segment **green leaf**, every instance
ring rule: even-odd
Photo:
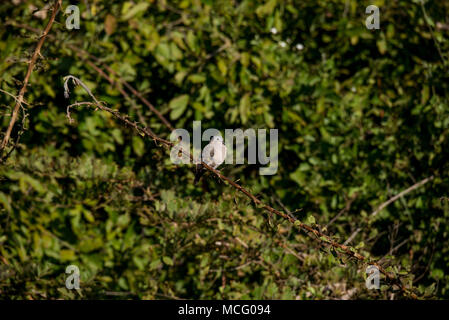
[[[145,150],[144,149],[145,146],[143,141],[142,138],[141,138],[137,136],[133,136],[132,139],[132,144],[134,152],[140,157],[143,156]]]
[[[151,269],[149,270],[154,270],[160,267],[161,265],[161,263],[159,259],[158,259],[156,260],[155,260],[151,262],[149,268]]]
[[[309,224],[311,225],[316,223],[316,221],[313,215],[309,215],[307,219],[308,224]]]
[[[198,48],[197,44],[197,40],[193,32],[190,30],[187,34],[187,36],[186,41],[188,46],[192,51],[196,52]]]
[[[239,108],[240,115],[242,123],[243,124],[245,124],[246,123],[248,119],[248,115],[250,111],[251,105],[249,92],[241,98]]]
[[[203,75],[199,74],[195,74],[190,76],[189,77],[188,79],[193,83],[203,83],[206,79],[207,78]]]
[[[166,60],[163,61],[167,61],[170,60],[171,56],[171,53],[169,45],[166,43],[161,43],[157,46],[156,50],[156,54]]]
[[[228,68],[227,69],[227,65],[226,62],[222,59],[218,59],[217,65],[222,75],[222,76],[226,76]]]
[[[432,269],[431,276],[434,278],[438,280],[442,279],[444,278],[444,274],[443,270],[439,269],[434,269],[433,271]]]
[[[8,197],[2,192],[0,192],[0,203],[3,204],[4,208],[10,213],[12,210],[11,206],[10,206]]]
[[[74,251],[69,249],[62,249],[60,252],[60,259],[63,261],[69,261],[74,260],[76,259],[76,255]]]
[[[189,100],[189,96],[184,94],[184,95],[179,96],[171,100],[169,104],[169,108],[172,110],[170,114],[170,119],[174,120],[178,119],[184,112],[188,104]]]
[[[83,214],[85,219],[89,222],[91,223],[95,222],[95,219],[92,213],[88,210],[83,210]]]
[[[273,12],[274,8],[276,7],[277,1],[275,0],[271,0],[267,2],[264,5],[260,6],[256,9],[256,13],[258,16],[262,16],[267,15]]]
[[[147,9],[149,5],[149,3],[145,2],[141,2],[131,8],[130,10],[126,10],[124,5],[122,12],[123,16],[122,15],[122,20],[124,21],[128,20],[133,17],[137,14]]]
[[[41,183],[37,180],[28,175],[24,175],[20,177],[19,182],[20,187],[22,192],[25,193],[28,188],[27,186],[29,185],[30,186],[36,191],[39,193],[43,193],[45,190]]]
[[[166,256],[165,255],[162,259],[163,262],[167,265],[171,266],[173,265],[173,261],[170,257]]]

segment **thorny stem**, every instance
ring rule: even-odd
[[[217,177],[226,182],[249,198],[256,206],[275,214],[290,222],[299,229],[305,232],[324,246],[330,246],[335,249],[339,249],[341,253],[343,253],[349,257],[368,264],[376,266],[389,282],[398,286],[402,293],[416,300],[417,296],[402,284],[398,276],[387,271],[375,261],[371,261],[366,257],[358,253],[352,248],[337,242],[327,235],[321,232],[320,226],[316,224],[316,228],[310,226],[298,220],[294,217],[278,210],[264,203],[246,189],[229,178],[223,175],[217,170],[213,168],[201,161],[203,167],[215,174]],[[95,102],[95,104],[91,103],[81,103],[85,105],[95,105],[95,107],[111,114],[116,118],[135,130],[142,136],[146,136],[157,142],[161,143],[165,147],[169,149],[176,145],[172,142],[159,137],[147,128],[140,127],[136,122],[132,121],[117,111],[107,107],[100,103],[82,81],[71,75],[64,77],[65,81],[64,86],[66,90],[64,94],[68,97],[68,81],[71,80],[76,84],[80,85],[85,89]],[[191,154],[181,149],[182,153],[192,159],[193,159]],[[70,121],[71,119],[69,111],[71,106],[81,105],[78,103],[68,107],[68,117]]]
[[[19,92],[9,125],[6,132],[3,140],[0,146],[0,159],[2,159],[3,152],[7,145],[9,140],[21,106],[24,100],[24,95],[27,89],[27,86],[32,72],[37,60],[40,55],[40,51],[43,44],[52,26],[61,5],[62,0],[55,0],[53,7],[53,11],[48,23],[41,36],[35,49],[30,61],[29,62],[27,72],[23,82],[23,85]]]

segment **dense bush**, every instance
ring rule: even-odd
[[[256,165],[222,166],[221,172],[244,185],[265,202],[283,210],[291,210],[301,220],[327,227],[323,230],[342,243],[360,228],[351,244],[360,253],[378,260],[412,286],[420,298],[449,298],[449,200],[448,143],[449,133],[448,76],[449,2],[373,1],[380,9],[380,30],[368,30],[365,25],[367,1],[339,0],[314,1],[144,0],[140,1],[98,1],[80,2],[81,30],[66,30],[63,12],[57,16],[25,94],[26,105],[15,128],[12,141],[21,133],[19,145],[0,167],[0,297],[5,298],[180,298],[225,299],[401,298],[383,278],[381,291],[365,289],[365,266],[324,247],[288,224],[256,207],[236,191],[210,175],[197,186],[193,185],[193,166],[173,166],[167,153],[152,141],[139,136],[106,113],[85,108],[71,111],[76,123],[70,124],[65,114],[68,103],[91,100],[79,86],[68,101],[63,96],[63,77],[71,73],[85,82],[93,93],[110,107],[146,124],[164,138],[170,133],[139,99],[125,99],[118,88],[104,79],[69,46],[74,45],[99,58],[148,98],[177,128],[192,129],[192,120],[201,120],[204,128],[279,128],[279,170],[275,176],[260,176]],[[16,95],[39,35],[17,24],[43,29],[50,13],[33,15],[34,10],[43,8],[46,2],[14,1],[0,7],[0,89]],[[0,139],[8,126],[14,98],[0,91]],[[71,263],[80,266],[82,283],[78,292],[65,289],[65,267]],[[435,178],[392,203],[377,214],[371,214],[385,201],[430,176]]]

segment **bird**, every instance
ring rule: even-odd
[[[226,157],[227,149],[223,142],[223,138],[220,136],[213,136],[210,141],[208,145],[205,146],[202,152],[202,162],[206,163],[206,164],[214,169],[218,168],[224,161]],[[204,166],[200,163],[196,165],[196,168],[194,184],[198,183],[198,182],[205,171]]]

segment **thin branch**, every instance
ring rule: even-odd
[[[390,204],[394,202],[398,199],[402,197],[430,181],[434,179],[434,176],[429,176],[431,177],[426,178],[415,184],[391,198],[387,201],[383,203],[370,215],[370,219],[374,218],[378,213],[384,209]],[[362,229],[362,228],[358,227],[345,242],[344,244],[347,244],[351,242],[355,237]]]
[[[305,232],[324,246],[330,246],[340,250],[344,254],[361,262],[367,263],[376,266],[381,273],[385,276],[388,281],[398,286],[403,293],[409,295],[413,298],[417,298],[415,294],[405,287],[397,276],[388,272],[376,262],[371,261],[366,257],[358,253],[352,248],[337,242],[330,237],[318,230],[308,225],[301,222],[293,217],[270,206],[264,203],[243,187],[222,174],[217,170],[213,168],[201,161],[202,166],[210,171],[223,181],[226,182],[249,198],[256,206],[279,216],[288,221],[301,230]],[[158,136],[146,128],[140,127],[137,123],[130,120],[119,112],[109,108],[100,103],[94,96],[84,83],[76,77],[69,75],[64,78],[65,95],[68,96],[68,83],[70,79],[76,84],[80,85],[85,89],[95,102],[96,107],[111,114],[116,118],[135,130],[142,136],[146,136],[152,139],[153,141],[158,142],[168,149],[172,148],[175,144]],[[181,149],[182,153],[192,159],[192,155]]]
[[[8,95],[14,99],[15,101],[20,103],[20,104],[22,108],[22,104],[29,105],[23,98],[23,101],[19,102],[19,100],[19,98],[8,92],[4,90],[0,89],[0,93],[1,92],[7,95]]]
[[[362,229],[363,228],[358,227],[350,236],[344,243],[346,245],[352,242],[352,241]]]
[[[125,80],[114,70],[95,56],[85,51],[74,45],[69,44],[66,46],[74,51],[84,60],[90,59],[101,65],[110,73],[114,75],[118,78],[119,83],[123,84],[127,89],[147,106],[162,122],[171,132],[175,129],[169,121],[138,91]],[[104,77],[105,74],[100,72],[98,67],[93,67],[95,66],[92,62],[88,64],[92,67]]]
[[[435,241],[433,241],[431,254],[428,262],[423,273],[419,276],[413,279],[413,283],[416,283],[420,281],[425,275],[427,273],[432,262],[435,251]]]
[[[429,32],[430,33],[441,59],[443,61],[443,65],[445,65],[448,63],[447,62],[439,44],[435,36],[434,31],[432,27],[429,22],[430,19],[425,8],[425,4],[423,0],[420,1],[422,11],[424,16],[424,20],[428,28]]]
[[[382,263],[385,259],[387,256],[392,254],[408,242],[409,242],[410,239],[404,239],[403,241],[394,247],[378,261],[378,263]]]
[[[348,255],[360,261],[374,265],[378,267],[380,272],[385,275],[387,279],[394,283],[396,283],[405,294],[410,294],[411,297],[416,298],[415,294],[411,292],[400,283],[399,279],[387,272],[375,262],[371,262],[365,257],[358,254],[351,248],[337,243],[327,236],[307,225],[297,222],[295,225],[309,234],[315,235],[314,239],[318,239],[322,243],[327,244],[335,248],[339,248]],[[147,107],[157,115],[167,128],[173,130],[173,127],[158,110],[135,89],[112,69],[99,59],[87,52],[74,45],[68,44],[66,46],[74,51],[84,55],[102,65],[106,70],[119,78],[119,81],[144,103]],[[95,106],[111,114],[129,126],[133,127],[139,134],[148,136],[156,142],[161,142],[166,148],[174,145],[170,142],[158,137],[147,127],[143,128],[139,127],[135,122],[130,121],[127,117],[123,116],[117,111],[113,110],[102,105],[100,106],[95,104]],[[255,204],[269,212],[274,213],[293,223],[294,217],[288,216],[263,203],[245,189],[229,179],[223,176],[217,171],[203,163],[204,167],[215,174],[222,180],[227,182],[251,199]],[[26,29],[36,33],[38,30],[27,25],[19,24],[8,20],[7,24]],[[104,77],[105,73],[99,72],[99,68],[94,68],[100,75]],[[51,34],[49,37],[55,39]],[[110,79],[105,78],[111,83]],[[76,106],[75,103],[72,107]],[[120,93],[123,94],[122,90]]]
[[[9,125],[6,132],[3,140],[0,146],[0,158],[2,155],[3,151],[6,147],[10,138],[14,125],[17,119],[18,113],[22,103],[24,101],[24,97],[30,77],[40,53],[41,48],[52,26],[61,5],[62,0],[55,0],[53,7],[53,11],[48,23],[41,36],[35,49],[31,59],[29,62],[27,72],[23,82],[23,85],[19,92]]]
[[[378,207],[371,215],[373,217],[377,216],[376,215],[390,204],[407,194],[425,184],[430,181],[434,179],[434,176],[429,176],[431,177],[426,178],[419,182],[415,184],[391,198],[387,201]]]
[[[143,95],[130,84],[125,80],[114,70],[105,63],[98,58],[92,54],[82,49],[78,46],[71,44],[61,43],[68,48],[73,51],[84,61],[105,79],[116,87],[122,95],[129,98],[129,95],[122,89],[118,85],[117,81],[112,80],[112,78],[105,73],[98,65],[100,65],[108,72],[116,77],[117,77],[119,83],[123,85],[156,115],[167,128],[171,131],[175,130],[174,129],[173,125],[163,116],[161,112],[154,107]],[[23,24],[16,23],[15,21],[7,21],[4,25],[11,25],[11,26],[25,29],[35,33],[39,33],[39,30],[30,26]],[[55,40],[57,38],[52,35],[48,35],[48,38]],[[140,120],[142,123],[143,118],[138,114]]]
[[[348,200],[347,201],[345,207],[334,217],[327,223],[325,227],[326,229],[333,223],[344,213],[349,211],[353,202],[354,202],[358,195],[357,193],[353,193],[355,194]]]

